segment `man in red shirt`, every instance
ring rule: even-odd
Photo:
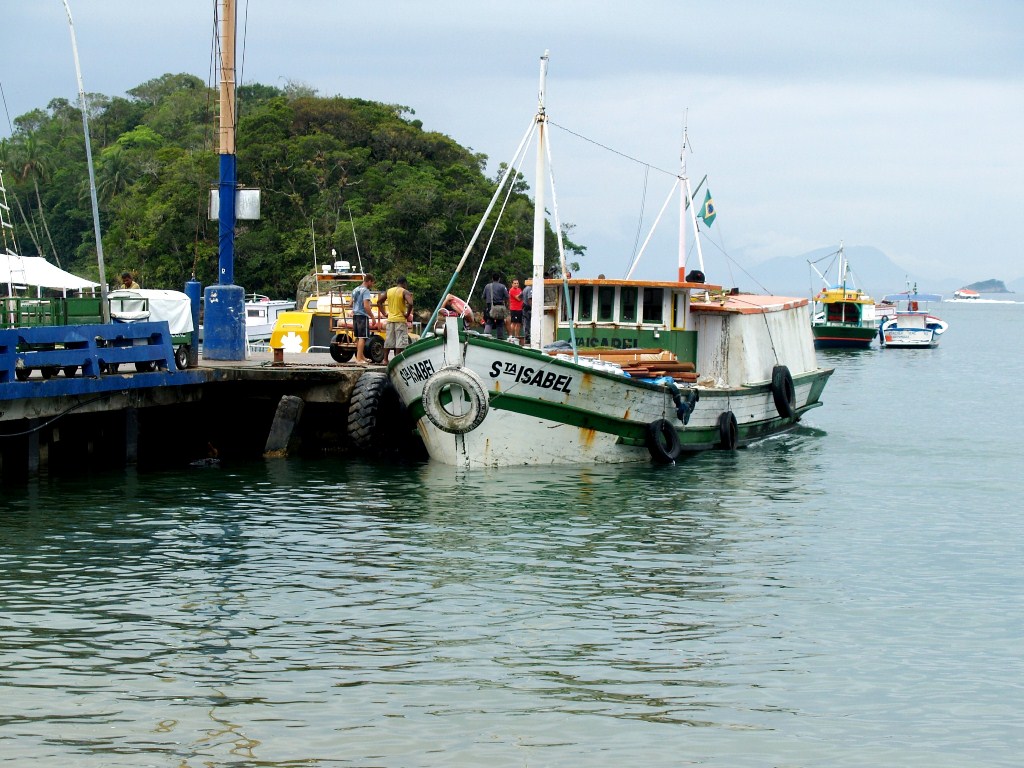
[[[511,336],[517,338],[521,336],[523,317],[523,310],[522,291],[519,280],[515,278],[509,291],[509,304],[510,314]]]

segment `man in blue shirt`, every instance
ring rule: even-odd
[[[353,321],[353,330],[356,341],[356,354],[353,362],[360,365],[369,365],[371,361],[366,358],[364,354],[365,343],[369,333],[369,326],[372,315],[372,309],[371,290],[374,284],[374,279],[372,275],[366,274],[362,283],[352,291],[352,304],[351,308]]]

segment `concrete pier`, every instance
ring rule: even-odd
[[[242,361],[200,361],[198,368],[141,373],[121,373],[65,380],[63,375],[44,381],[37,370],[27,381],[6,384],[0,404],[0,479],[5,483],[20,483],[37,474],[104,470],[134,464],[144,469],[181,466],[216,455],[222,461],[260,458],[265,450],[277,455],[340,453],[347,451],[346,427],[349,401],[355,383],[367,367],[337,363],[327,354],[285,354],[283,364],[273,364],[271,353],[257,353]],[[282,402],[289,403],[282,414],[279,409]]]

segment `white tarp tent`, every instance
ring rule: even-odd
[[[4,254],[0,254],[0,285],[22,285],[66,291],[77,291],[100,287],[98,283],[89,281],[67,272],[38,256],[32,257]]]
[[[190,333],[193,329],[190,298],[180,291],[156,289],[119,289],[108,293],[111,312],[111,319],[117,322],[167,321],[172,335]]]

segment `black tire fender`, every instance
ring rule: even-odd
[[[432,424],[443,431],[453,434],[464,434],[477,428],[483,421],[489,411],[489,402],[487,392],[483,382],[478,375],[469,369],[457,366],[445,366],[432,375],[424,385],[421,396],[425,415]],[[452,388],[462,389],[468,402],[468,407],[465,413],[458,415],[453,414],[444,407],[441,400],[442,394],[446,387],[450,393]]]
[[[775,365],[772,372],[771,389],[775,406],[780,417],[788,419],[794,418],[796,401],[795,388],[792,376],[787,366],[783,365]]]
[[[647,424],[646,444],[654,462],[667,464],[672,463],[678,458],[681,452],[681,445],[678,433],[672,423],[665,419],[658,419]]]
[[[734,414],[730,411],[726,411],[721,413],[718,420],[719,440],[719,447],[725,450],[735,450],[738,445],[738,424]]]
[[[372,450],[380,416],[380,405],[386,389],[391,386],[385,373],[373,371],[364,371],[356,383],[350,400],[347,424],[347,433],[350,440],[355,447],[365,451]]]

